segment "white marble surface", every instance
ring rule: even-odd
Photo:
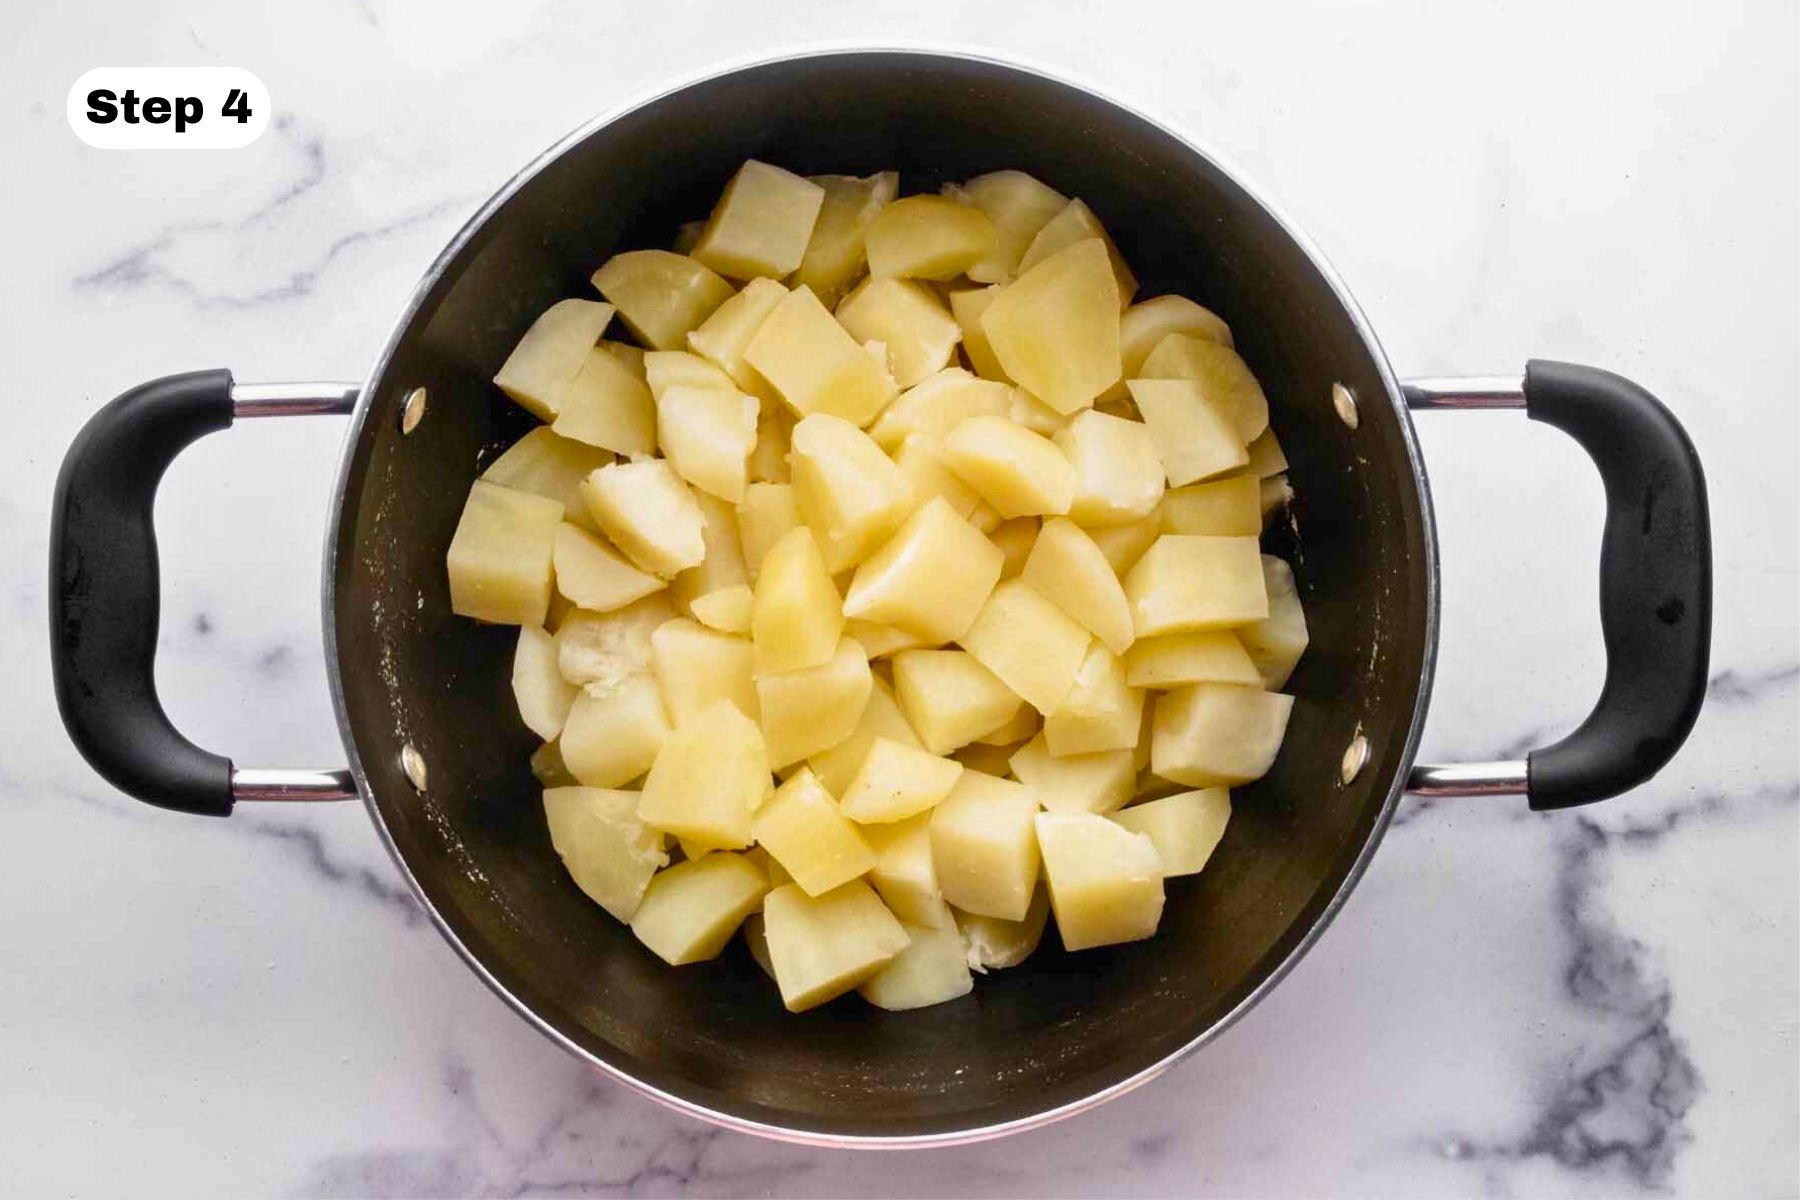
[[[378,0],[273,7],[182,1],[10,6],[0,65],[0,142],[9,152],[0,319],[10,363],[0,486],[4,747],[0,762],[0,1194],[196,1194],[1795,1195],[1800,648],[1795,480],[1800,168],[1795,9],[1786,3],[1185,6],[1067,3],[428,4]],[[419,915],[358,807],[255,813],[219,823],[153,812],[110,793],[68,748],[49,700],[43,572],[51,481],[64,446],[92,409],[126,386],[168,370],[228,364],[243,378],[359,377],[419,271],[466,214],[518,165],[589,114],[712,62],[818,39],[960,42],[1071,69],[1167,114],[1244,166],[1316,236],[1359,295],[1402,373],[1512,369],[1532,354],[1590,361],[1629,373],[1663,396],[1690,428],[1710,476],[1718,569],[1714,687],[1693,741],[1658,782],[1607,806],[1543,818],[1508,802],[1410,805],[1331,933],[1269,999],[1193,1062],[1099,1112],[999,1144],[899,1157],[799,1149],[714,1131],[605,1084],[530,1031],[481,987]],[[326,420],[209,438],[173,468],[159,507],[167,585],[160,676],[171,713],[199,740],[256,765],[338,762],[319,648],[315,574],[338,432]],[[1593,472],[1561,434],[1499,416],[1422,420],[1444,541],[1445,628],[1428,755],[1513,754],[1578,718],[1601,678],[1594,579],[1601,501]],[[252,149],[197,155],[100,153],[76,143],[61,115],[65,89],[88,66],[123,63],[244,65],[268,82],[280,120]]]

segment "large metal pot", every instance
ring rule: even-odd
[[[459,233],[428,272],[363,385],[235,385],[223,370],[168,378],[132,390],[98,413],[72,446],[58,482],[51,564],[53,655],[61,713],[78,748],[119,789],[162,806],[224,816],[235,802],[361,798],[419,900],[471,967],[529,1022],[612,1077],[684,1111],[753,1133],[835,1144],[924,1145],[970,1140],[1042,1124],[1124,1092],[1204,1044],[1276,982],[1323,929],[1363,870],[1403,790],[1524,794],[1540,809],[1597,800],[1648,779],[1681,744],[1701,704],[1711,618],[1708,531],[1702,471],[1680,426],[1642,389],[1600,371],[1538,362],[1511,379],[1398,383],[1349,295],[1310,245],[1244,183],[1180,134],[1088,91],[1017,66],[948,55],[871,51],[786,58],[703,79],[585,126],[512,179]],[[586,273],[617,248],[668,244],[678,221],[704,211],[732,169],[752,155],[808,173],[895,169],[915,189],[1003,167],[1022,168],[1093,205],[1152,294],[1177,289],[1223,314],[1266,389],[1293,468],[1299,577],[1313,643],[1288,689],[1298,696],[1285,749],[1267,778],[1240,793],[1230,831],[1204,874],[1172,881],[1163,930],[1149,941],[1071,956],[1051,946],[957,1002],[897,1015],[851,1001],[789,1015],[739,946],[707,966],[668,969],[574,887],[554,859],[526,759],[532,739],[510,714],[511,633],[451,616],[443,557],[472,476],[529,422],[487,382],[531,318],[557,297],[587,294]],[[349,771],[244,770],[187,742],[166,720],[152,684],[158,589],[151,505],[163,468],[187,442],[240,418],[315,412],[350,414],[323,577],[325,650]],[[1408,407],[1512,407],[1565,428],[1593,454],[1609,497],[1601,593],[1609,666],[1595,713],[1569,738],[1518,763],[1415,767],[1438,633],[1437,557],[1428,489]]]

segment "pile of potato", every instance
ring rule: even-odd
[[[1158,927],[1166,877],[1199,871],[1224,833],[1232,788],[1262,776],[1278,752],[1293,700],[1279,692],[1307,644],[1306,622],[1288,565],[1259,551],[1264,522],[1289,494],[1264,395],[1218,316],[1178,295],[1131,303],[1137,282],[1091,210],[1023,173],[1003,170],[933,194],[898,197],[896,175],[802,177],[754,160],[739,169],[706,222],[684,228],[676,249],[620,252],[592,275],[603,301],[564,299],[538,317],[494,378],[503,393],[543,420],[474,482],[446,559],[453,609],[466,617],[520,627],[512,680],[522,720],[545,744],[534,757],[552,842],[577,885],[671,965],[714,958],[740,928],[790,1009],[800,1011],[851,990],[890,1010],[926,1006],[968,993],[974,972],[1016,965],[1037,947],[1050,911],[1070,951],[1145,938]],[[616,314],[636,344],[604,338]]]

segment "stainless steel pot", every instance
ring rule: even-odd
[[[1527,795],[1536,808],[1581,803],[1633,787],[1661,767],[1691,729],[1704,687],[1711,614],[1705,483],[1691,446],[1669,413],[1638,387],[1594,369],[1533,362],[1520,379],[1397,382],[1350,295],[1300,234],[1219,161],[1173,131],[1096,94],[1018,66],[936,53],[866,52],[791,57],[711,76],[586,125],[513,178],[456,236],[425,277],[363,385],[237,385],[223,370],[168,378],[132,390],[98,413],[71,447],[58,483],[51,563],[53,655],[61,713],[78,748],[119,789],[162,806],[225,816],[236,802],[361,798],[419,900],[478,976],[549,1037],[619,1081],[688,1113],[759,1134],[830,1144],[927,1145],[980,1139],[1041,1124],[1127,1091],[1197,1049],[1270,989],[1322,931],[1366,865],[1402,792]],[[1150,941],[1069,956],[1052,946],[952,1004],[895,1015],[850,1001],[791,1016],[738,946],[714,964],[670,970],[579,893],[556,864],[525,760],[533,742],[511,714],[509,632],[455,619],[449,611],[443,556],[472,476],[530,422],[487,382],[531,318],[557,297],[587,294],[587,272],[617,248],[668,244],[678,221],[704,211],[734,167],[750,156],[811,173],[895,169],[915,189],[1003,167],[1022,168],[1093,205],[1152,294],[1180,290],[1223,314],[1268,392],[1296,487],[1297,569],[1313,643],[1288,688],[1298,697],[1286,747],[1268,778],[1240,792],[1231,828],[1206,873],[1172,882],[1163,931]],[[347,412],[349,421],[324,569],[325,646],[348,771],[251,771],[191,745],[165,719],[152,682],[158,587],[151,505],[163,468],[190,440],[244,417]],[[1408,408],[1514,408],[1568,430],[1591,452],[1608,488],[1601,591],[1609,673],[1595,713],[1566,740],[1515,763],[1415,766],[1438,632],[1437,558],[1428,488]]]

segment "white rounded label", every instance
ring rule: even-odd
[[[259,78],[245,69],[226,67],[161,68],[149,67],[100,67],[88,71],[75,82],[67,97],[67,120],[78,137],[91,146],[108,149],[233,149],[250,144],[262,134],[270,120],[269,92]]]

